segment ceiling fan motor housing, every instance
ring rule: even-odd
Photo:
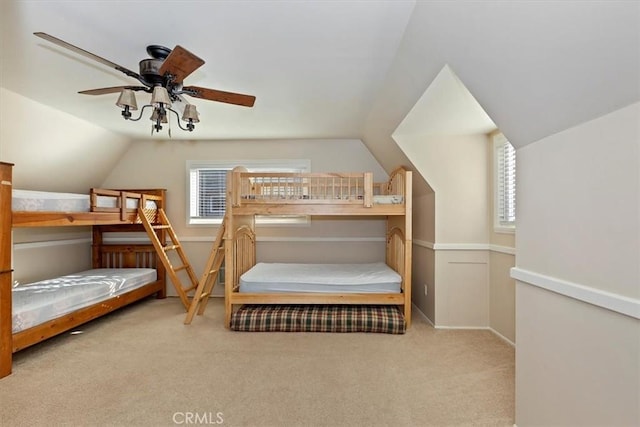
[[[159,84],[163,84],[163,77],[159,73],[160,68],[165,60],[161,59],[144,59],[139,62],[140,75],[148,82],[152,85]]]

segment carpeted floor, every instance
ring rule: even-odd
[[[203,317],[197,317],[191,326],[183,325],[184,312],[178,298],[163,300],[149,299],[83,326],[78,334],[66,334],[16,354],[13,375],[0,380],[0,426],[107,426],[225,425],[235,426],[512,426],[514,422],[514,349],[488,331],[435,330],[418,316],[406,335],[297,333],[253,333],[228,331],[222,324],[223,311],[222,300],[213,299]]]

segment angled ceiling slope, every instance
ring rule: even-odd
[[[363,122],[393,60],[415,3],[411,1],[374,1],[236,2],[162,1],[162,7],[149,8],[149,2],[137,0],[124,3],[49,1],[45,2],[1,1],[1,86],[14,92],[132,138],[149,138],[151,123],[123,121],[115,104],[118,94],[98,96],[78,95],[78,90],[134,84],[134,80],[114,70],[33,36],[32,32],[45,32],[134,71],[138,70],[138,61],[147,57],[146,46],[156,44],[171,47],[181,45],[207,62],[189,77],[190,85],[256,95],[257,101],[252,109],[195,99],[201,121],[193,133],[173,131],[173,138],[206,139],[322,138],[360,137]],[[187,17],[188,25],[176,24],[175,13]]]

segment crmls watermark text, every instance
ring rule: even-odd
[[[179,425],[219,425],[224,423],[224,417],[222,412],[196,412],[187,411],[183,412],[175,412],[172,417],[173,423]]]

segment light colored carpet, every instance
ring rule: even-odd
[[[451,425],[512,426],[514,421],[514,349],[488,331],[435,330],[417,315],[406,335],[295,333],[253,333],[228,331],[222,325],[223,307],[220,298],[211,301],[204,316],[196,318],[191,326],[183,325],[184,312],[178,299],[149,299],[83,326],[79,335],[66,334],[15,354],[13,375],[0,380],[0,426],[66,425],[75,426],[147,426],[217,424],[232,426],[440,426]]]

